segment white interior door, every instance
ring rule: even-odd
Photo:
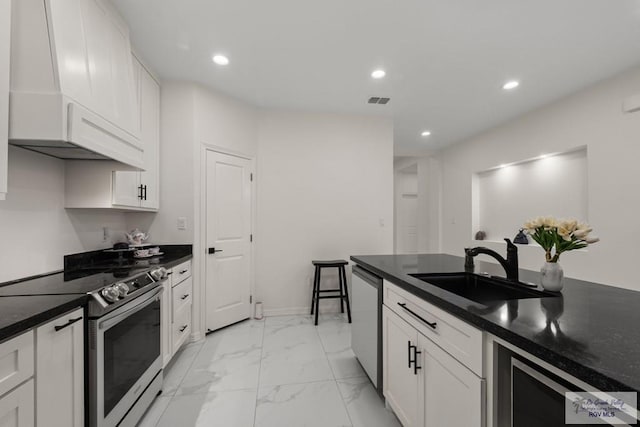
[[[398,254],[412,254],[417,253],[418,242],[417,229],[417,221],[418,217],[417,213],[418,209],[418,199],[417,194],[401,194],[398,204]]]
[[[250,317],[251,309],[250,297],[251,283],[251,253],[250,248],[251,226],[251,161],[246,159],[207,150],[206,189],[206,326],[209,332]]]

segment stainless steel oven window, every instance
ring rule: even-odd
[[[163,288],[159,287],[135,299],[111,313],[100,318],[91,321],[90,330],[95,334],[94,343],[90,349],[90,363],[91,375],[90,386],[92,394],[91,399],[92,425],[98,427],[115,426],[122,418],[161,369],[160,326],[160,294]]]

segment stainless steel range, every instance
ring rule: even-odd
[[[162,387],[162,374],[160,322],[160,301],[163,281],[167,280],[167,271],[162,267],[120,282],[112,283],[89,293],[88,317],[89,415],[89,424],[92,427],[135,426]]]

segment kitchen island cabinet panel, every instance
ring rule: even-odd
[[[383,307],[383,372],[384,396],[389,404],[404,427],[417,427],[422,425],[421,414],[419,374],[415,373],[410,362],[414,354],[412,346],[418,346],[418,334],[415,329],[386,307]]]
[[[35,425],[34,416],[34,381],[31,379],[6,395],[0,398],[0,427],[32,427]]]
[[[423,355],[421,368],[423,377],[424,397],[424,427],[453,426],[478,427],[483,426],[484,380],[478,377],[424,336],[418,335],[418,346]]]

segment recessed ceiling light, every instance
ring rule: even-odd
[[[380,79],[384,77],[385,77],[386,73],[385,71],[381,69],[376,69],[378,70],[374,70],[371,74],[371,77],[375,79]]]
[[[219,55],[214,55],[212,59],[214,63],[224,66],[229,64],[229,60],[226,56],[217,54]]]
[[[507,82],[503,85],[503,89],[507,90],[511,90],[514,89],[519,86],[519,82],[515,80],[512,80]]]
[[[427,130],[426,130],[422,132],[421,135],[422,137],[426,137],[431,135],[431,132]]]

